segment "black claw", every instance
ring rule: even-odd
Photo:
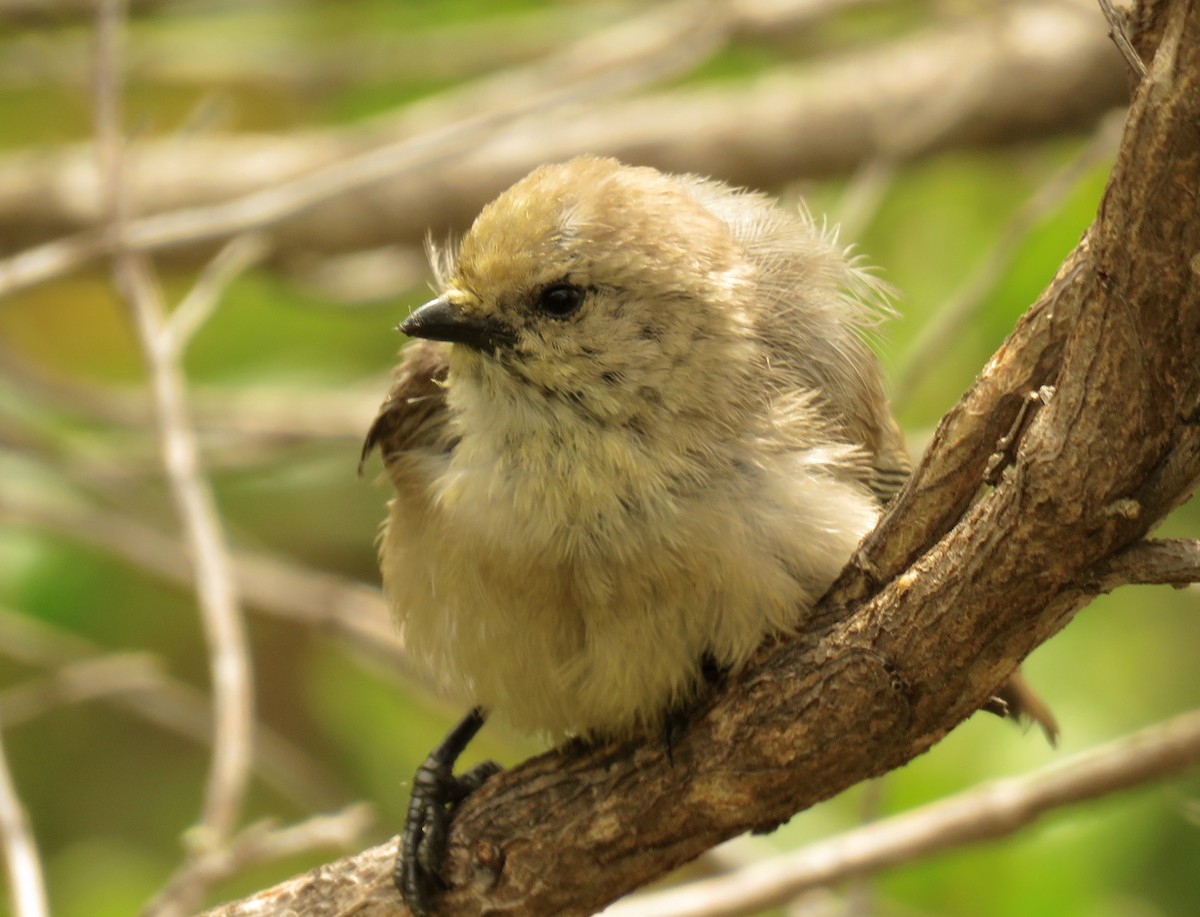
[[[662,723],[662,740],[669,764],[674,765],[674,748],[686,733],[692,717],[703,700],[703,693],[667,711]],[[710,689],[719,686],[729,674],[729,667],[721,665],[711,653],[706,652],[700,657],[699,670],[705,686]]]
[[[687,732],[693,707],[689,706],[669,710],[663,719],[661,739],[670,765],[674,767],[674,748]]]
[[[430,914],[434,895],[445,886],[440,874],[447,851],[449,827],[455,808],[500,769],[494,762],[484,762],[457,778],[453,773],[454,763],[487,718],[481,709],[475,708],[456,726],[418,768],[414,778],[409,808],[393,872],[393,882],[412,911],[418,915]]]

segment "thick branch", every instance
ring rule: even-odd
[[[993,358],[972,390],[943,422],[925,461],[813,622],[794,638],[767,649],[699,713],[669,759],[659,742],[552,751],[490,781],[457,813],[452,832],[444,913],[586,914],[747,828],[769,828],[819,800],[912,759],[980,707],[1031,649],[1061,629],[1089,594],[1082,587],[1102,562],[1136,541],[1191,491],[1200,472],[1200,428],[1195,423],[1200,385],[1200,286],[1194,281],[1200,226],[1194,215],[1200,170],[1200,0],[1177,0],[1158,52],[1134,101],[1122,147],[1096,221],[1046,293]],[[351,909],[361,916],[398,912],[383,848],[321,869],[219,912],[224,917],[289,908],[316,915]],[[1000,436],[1015,432],[1014,466],[985,494],[982,472]],[[1024,394],[1049,381],[1056,387],[1047,404],[1012,430]]]
[[[1200,711],[1193,711],[1023,776],[1008,778],[972,788],[956,795],[743,868],[729,874],[621,902],[605,913],[611,917],[735,917],[782,904],[804,892],[859,876],[869,875],[964,845],[1009,836],[1057,808],[1096,799],[1155,780],[1177,775],[1200,764]]]

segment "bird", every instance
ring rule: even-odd
[[[485,206],[457,245],[430,248],[438,294],[398,326],[408,337],[389,393],[365,439],[363,460],[378,448],[394,490],[378,546],[383,586],[416,669],[471,711],[418,771],[394,878],[415,911],[425,913],[440,886],[438,871],[452,808],[497,769],[489,763],[455,777],[452,764],[489,715],[551,740],[605,741],[655,733],[703,692],[712,672],[735,671],[766,638],[795,629],[825,592],[910,473],[909,455],[885,394],[883,369],[870,340],[891,310],[889,288],[803,206],[785,207],[767,195],[696,175],[671,174],[594,155],[537,167]]]

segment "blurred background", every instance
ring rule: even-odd
[[[1091,222],[1119,139],[1128,75],[1093,2],[994,3],[983,0],[739,0],[650,4],[621,0],[130,0],[124,41],[97,73],[95,6],[85,0],[0,0],[0,723],[8,764],[40,850],[53,913],[65,917],[169,913],[146,908],[193,847],[212,753],[209,657],[178,516],[163,476],[146,365],[97,227],[109,205],[93,142],[96,81],[122,78],[126,239],[150,252],[169,308],[214,280],[182,362],[187,408],[240,587],[254,691],[254,770],[237,824],[275,818],[282,826],[337,812],[340,843],[285,851],[200,884],[184,902],[215,904],[392,835],[401,826],[413,769],[460,714],[410,678],[378,592],[374,540],[388,494],[377,458],[357,477],[359,450],[401,340],[392,328],[429,294],[423,240],[463,231],[481,204],[535,165],[586,151],[755,186],[824,214],[897,291],[897,315],[877,341],[914,456]],[[996,777],[1023,773],[1200,704],[1200,609],[1195,591],[1147,586],[1100,598],[1028,661],[1026,671],[1062,722],[1061,747],[980,714],[876,790],[859,787],[734,850],[744,858],[798,846],[859,824],[865,807],[889,815]],[[771,914],[1189,915],[1200,900],[1200,775],[1058,811],[1012,838],[925,861],[799,901]],[[542,746],[490,724],[467,755],[513,764]],[[1165,534],[1195,536],[1198,512],[1187,505],[1165,526]]]

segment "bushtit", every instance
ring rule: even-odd
[[[453,761],[490,712],[521,728],[556,738],[612,739],[658,729],[697,694],[707,669],[735,670],[768,635],[792,628],[823,594],[908,473],[908,458],[884,397],[880,367],[863,337],[886,309],[881,285],[838,245],[835,235],[804,213],[711,180],[587,157],[537,169],[484,208],[456,250],[434,254],[440,295],[401,323],[400,330],[420,340],[405,347],[394,386],[367,438],[364,455],[379,446],[396,492],[381,539],[382,580],[413,659],[444,690],[475,708],[418,773],[396,881],[416,911],[427,907],[444,847],[447,811],[493,770],[452,777]]]

